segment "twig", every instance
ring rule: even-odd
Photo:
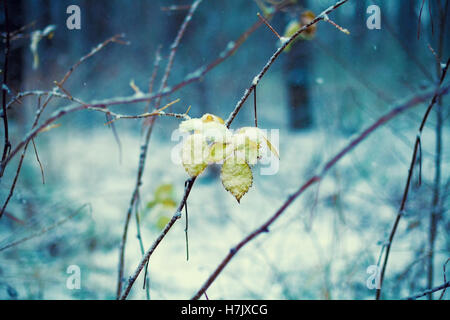
[[[141,147],[141,154],[140,154],[138,171],[136,183],[127,213],[124,226],[124,230],[120,247],[119,260],[118,282],[116,296],[118,300],[121,296],[122,292],[122,284],[124,269],[124,258],[127,234],[128,230],[129,222],[134,202],[139,191],[139,188],[142,183],[142,176],[145,166],[145,161],[155,118],[152,116],[146,133],[144,141]],[[192,17],[198,6],[203,0],[196,0],[192,5],[181,26],[174,41],[171,46],[171,50],[165,72],[161,81],[159,93],[161,94],[166,88],[168,79],[171,71],[178,46]],[[158,109],[161,103],[162,95],[156,99],[155,108]]]
[[[443,119],[442,100],[438,97],[436,115],[437,122],[435,132],[436,136],[435,153],[434,166],[435,164],[435,173],[433,185],[433,194],[431,206],[431,210],[429,220],[429,242],[428,259],[427,288],[431,289],[433,286],[434,270],[434,256],[435,242],[438,230],[438,224],[440,213],[440,206],[441,174],[442,150],[442,137]],[[442,8],[439,1],[440,21],[438,43],[438,54],[436,64],[436,72],[437,78],[441,78],[443,82],[442,73],[447,71],[442,69],[440,60],[441,61],[443,52],[445,28],[449,1],[447,0],[444,8]],[[432,294],[429,294],[427,299],[432,300],[433,298]],[[448,62],[446,67],[448,69]]]
[[[421,25],[421,20],[423,9],[425,2],[425,0],[422,0],[422,3],[420,9],[418,20],[418,25],[417,38],[419,41],[420,37]]]
[[[444,283],[447,282],[446,271],[446,266],[447,264],[450,260],[450,258],[448,258],[444,264],[443,267],[443,271]],[[445,287],[441,294],[439,298],[439,300],[442,300],[443,296],[444,297],[446,290],[446,289]]]
[[[256,86],[254,89],[254,115],[255,127],[258,127],[257,110],[257,99]]]
[[[181,218],[181,212],[186,202],[196,178],[191,178],[186,181],[185,189],[183,197],[175,213],[170,220],[166,225],[163,230],[142,259],[133,275],[129,279],[127,285],[119,300],[124,300],[127,298],[130,291],[133,285],[140,273],[159,244],[164,238],[171,228],[176,221]]]
[[[131,119],[152,118],[158,116],[167,116],[182,119],[191,119],[186,113],[182,114],[178,113],[167,113],[163,111],[163,110],[172,105],[178,102],[181,99],[177,99],[167,104],[163,107],[153,112],[136,115],[126,115],[118,114],[113,112],[108,109],[102,108],[89,108],[89,109],[97,111],[106,113],[114,118],[110,120],[104,125],[111,124],[118,120],[123,119]]]
[[[140,197],[138,193],[137,199],[134,204],[135,208],[134,209],[136,225],[137,233],[137,238],[139,243],[141,254],[144,255],[145,251],[144,244],[141,231],[141,227],[139,211],[140,201]],[[150,300],[150,291],[147,277],[144,277],[143,288],[144,289],[146,290],[146,294],[147,300]]]
[[[281,40],[281,36],[278,33],[269,23],[258,11],[257,15],[268,28]]]
[[[59,83],[62,87],[67,80],[75,69],[86,60],[93,56],[94,55],[110,43],[114,43],[113,42],[126,45],[129,43],[122,40],[125,36],[124,34],[117,34],[101,43],[92,49],[89,53],[84,56],[70,68]]]
[[[260,72],[254,79],[251,86],[245,91],[243,96],[237,103],[233,111],[228,118],[226,122],[226,126],[229,127],[231,123],[236,116],[239,112],[243,105],[257,85],[261,79],[279,56],[280,56],[284,49],[288,46],[303,32],[313,25],[320,21],[324,19],[325,15],[327,15],[348,1],[349,0],[341,0],[334,5],[328,8],[307,24],[301,28],[293,35],[280,46],[272,56]]]
[[[32,142],[35,154],[36,159],[40,167],[41,175],[42,179],[42,183],[45,184],[45,179],[44,170],[38,154],[38,152],[35,144],[34,139],[31,140]]]
[[[68,100],[77,102],[79,104],[83,105],[84,103],[74,98],[65,90],[64,91],[65,95],[58,94],[57,90],[60,89],[76,68],[83,62],[105,47],[109,42],[117,42],[121,35],[116,35],[100,44],[83,57],[69,69],[63,78],[60,82],[55,82],[55,86],[51,92],[46,93],[47,98],[41,107],[40,102],[41,92],[34,92],[32,91],[24,94],[38,94],[38,106],[32,126],[31,131],[32,135],[30,135],[17,146],[9,155],[6,159],[2,160],[0,167],[0,173],[6,166],[6,165],[15,154],[23,147],[24,147],[16,172],[10,191],[4,203],[0,212],[0,218],[1,218],[13,194],[22,166],[23,162],[30,140],[33,141],[34,148],[35,147],[33,138],[44,128],[50,123],[63,116],[70,110],[77,111],[75,110],[80,110],[80,105],[73,108],[68,108],[67,111],[56,112],[55,116],[51,121],[47,121],[45,126],[41,125],[37,131],[36,131],[38,123],[43,112],[54,96],[63,97]],[[36,156],[41,168],[42,178],[43,176],[43,169],[35,148]],[[20,94],[19,94],[9,103],[11,104],[19,98]],[[5,107],[2,113],[6,115],[6,109]]]
[[[422,297],[433,293],[441,290],[445,290],[446,288],[450,287],[450,281],[448,281],[443,284],[439,286],[435,287],[431,289],[426,290],[416,295],[405,298],[405,300],[415,300]]]
[[[298,35],[303,32],[312,25],[323,19],[323,15],[327,14],[339,7],[349,0],[342,0],[327,9],[307,25],[306,25],[300,29],[279,48],[272,56],[263,68],[261,72],[255,77],[250,88],[246,90],[243,97],[238,102],[225,123],[227,127],[229,127],[242,107],[245,102],[260,80],[289,43],[295,40]],[[176,212],[147,252],[143,259],[142,259],[133,275],[129,278],[127,286],[120,298],[122,301],[126,299],[134,283],[154,251],[162,240],[166,235],[174,224],[181,216],[181,212],[189,195],[196,178],[189,178],[185,184],[185,192]]]
[[[8,62],[10,46],[9,22],[8,15],[7,0],[4,0],[4,13],[5,19],[6,39],[4,55],[3,80],[3,84],[1,89],[2,91],[2,102],[4,133],[4,146],[1,161],[3,163],[11,149],[11,144],[9,140],[9,135],[8,120],[6,108],[7,83],[8,69]],[[0,166],[0,177],[4,175],[5,166]],[[0,215],[1,218],[1,212]]]
[[[47,227],[45,227],[38,231],[28,236],[8,244],[2,247],[0,247],[0,252],[10,248],[16,246],[29,240],[33,239],[42,235],[54,229],[75,217],[76,216],[86,207],[87,207],[91,208],[89,204],[85,204],[82,206],[73,213],[70,215],[66,217]]]
[[[324,20],[325,21],[329,23],[337,29],[342,32],[348,35],[350,34],[349,30],[345,28],[342,27],[329,18],[326,14]]]
[[[185,222],[186,220],[185,229],[185,234],[186,252],[186,260],[189,261],[189,247],[188,230],[188,215],[187,202],[186,202],[184,207],[185,211]]]
[[[295,200],[306,190],[312,185],[321,181],[327,172],[340,160],[377,129],[398,115],[437,94],[440,96],[446,94],[450,91],[450,85],[438,91],[411,98],[409,101],[394,109],[382,117],[361,133],[358,137],[353,140],[336,155],[325,164],[320,174],[313,176],[308,180],[293,194],[285,202],[268,220],[242,240],[230,250],[228,254],[222,261],[198,291],[193,297],[194,300],[199,299],[215,280],[241,248],[251,241],[260,234],[269,232],[269,227],[281,216],[294,200]]]
[[[161,10],[164,11],[176,11],[187,10],[191,9],[191,5],[173,5],[169,6],[161,7]]]
[[[153,93],[154,82],[155,82],[158,72],[161,59],[161,54],[160,54],[162,47],[163,46],[159,45],[156,51],[155,59],[153,67],[153,71],[149,82],[149,86],[148,93],[151,94]],[[149,101],[146,106],[144,113],[146,113],[149,111],[151,102]]]
[[[163,92],[151,93],[138,97],[135,95],[127,97],[118,97],[97,101],[91,102],[91,107],[98,107],[102,108],[107,106],[145,102],[151,103],[150,102],[156,99],[168,96],[179,90],[189,84],[201,79],[209,72],[228,58],[233,55],[252,33],[258,29],[263,24],[262,21],[257,21],[235,41],[231,41],[227,46],[214,61],[206,65],[202,66],[191,72],[179,83],[170,87],[166,87]],[[52,94],[56,97],[58,97],[72,101],[66,95],[59,93],[53,93],[50,91],[43,91],[36,90],[32,91],[27,91],[19,93],[7,104],[7,109],[10,109],[15,103],[20,101],[22,98],[33,95],[45,95]],[[154,61],[160,61],[160,58]]]
[[[381,297],[381,291],[388,260],[391,246],[399,223],[404,212],[407,199],[410,187],[411,180],[417,157],[418,147],[419,147],[421,134],[431,111],[440,96],[439,94],[439,90],[436,90],[435,94],[432,97],[432,99],[424,115],[421,123],[419,129],[416,139],[408,173],[407,179],[402,198],[401,204],[399,209],[394,223],[390,233],[385,252],[383,265],[380,274],[380,287],[376,291],[376,298],[378,301]],[[442,76],[439,82],[438,89],[441,87],[444,80],[450,63],[450,59],[449,59],[442,73]]]
[[[119,155],[119,164],[123,163],[122,162],[122,144],[116,127],[110,114],[108,113],[105,114],[107,123],[109,124],[115,140],[118,147]]]

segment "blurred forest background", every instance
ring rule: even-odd
[[[289,52],[284,52],[258,85],[258,124],[264,129],[279,129],[280,172],[269,177],[255,174],[254,185],[239,204],[221,187],[218,168],[213,167],[200,176],[188,200],[190,260],[186,262],[184,220],[175,225],[151,258],[149,268],[150,299],[187,299],[197,290],[233,245],[272,215],[285,199],[356,135],[394,107],[425,90],[434,89],[442,69],[429,46],[446,62],[450,52],[450,11],[447,0],[426,0],[420,17],[420,38],[418,32],[422,0],[351,0],[329,15],[337,23],[350,31],[349,36],[322,20],[312,40],[297,41]],[[115,121],[114,132],[101,112],[79,111],[57,120],[58,126],[33,139],[45,176],[45,185],[33,149],[30,145],[13,195],[0,222],[0,299],[112,299],[116,298],[117,266],[124,221],[136,180],[142,133],[141,119]],[[376,291],[366,288],[367,267],[376,265],[399,208],[418,129],[428,103],[405,112],[375,132],[337,165],[321,183],[311,188],[292,205],[268,233],[256,239],[241,251],[208,290],[209,299],[373,299]],[[19,37],[10,42],[7,102],[17,93],[32,90],[50,91],[79,58],[113,35],[123,33],[130,45],[110,44],[78,67],[64,85],[71,95],[86,102],[133,95],[130,80],[147,92],[157,50],[161,47],[161,65],[156,84],[161,79],[173,41],[191,3],[187,0],[84,0],[8,0],[9,31],[19,30]],[[433,110],[422,134],[421,186],[415,171],[407,205],[393,244],[383,286],[383,298],[399,299],[444,282],[444,266],[450,255],[449,196],[450,192],[449,99],[444,96]],[[163,104],[179,98],[171,111],[184,113],[189,105],[191,118],[210,113],[226,118],[254,78],[280,44],[278,38],[263,24],[233,54],[199,80],[187,85],[163,100]],[[272,6],[269,1],[238,0],[204,0],[194,14],[178,47],[168,87],[179,83],[190,74],[215,60],[257,21],[263,5]],[[156,238],[182,198],[186,174],[182,166],[171,163],[172,133],[179,125],[179,119],[159,118],[154,124],[136,213],[140,221],[140,234],[146,249]],[[9,134],[13,149],[29,131],[36,113],[37,97],[24,97],[8,111]],[[317,14],[336,2],[329,0],[299,0],[274,13],[269,23],[282,35],[287,25],[308,9]],[[134,216],[128,232],[124,278],[133,273],[142,255]],[[1,206],[7,199],[19,160],[19,154],[9,163],[0,182]],[[39,66],[33,69],[32,31],[45,29],[49,24],[56,27],[51,37],[44,37],[38,44]],[[68,30],[66,8],[74,3],[81,8],[81,30]],[[231,127],[253,126],[253,102],[248,101]],[[381,8],[381,30],[367,29],[367,6],[374,4]],[[66,285],[68,266],[77,264],[81,271],[81,289],[69,290]],[[118,113],[141,114],[146,103],[112,106]],[[48,105],[41,119],[70,102],[55,98]],[[145,299],[141,276],[129,296],[136,299]],[[2,54],[5,47],[5,17],[1,6]]]

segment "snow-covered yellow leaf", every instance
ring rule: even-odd
[[[231,144],[219,143],[215,143],[211,145],[209,153],[208,162],[211,163],[220,163],[226,160],[233,151],[232,145]]]
[[[229,159],[224,162],[221,172],[221,177],[222,183],[225,189],[231,193],[236,199],[239,203],[244,194],[247,193],[252,184],[253,180],[253,175],[250,166],[246,163],[240,163],[233,160],[235,159]]]
[[[242,163],[244,162],[248,163],[252,165],[256,164],[258,159],[260,156],[259,152],[260,144],[254,140],[250,139],[247,135],[243,134],[235,134],[233,137],[233,143],[235,154],[235,158],[238,162]]]
[[[208,113],[199,118],[195,118],[187,120],[181,122],[179,126],[180,131],[185,132],[189,132],[200,133],[204,136],[204,140],[211,142],[226,142],[232,135],[228,128],[225,126],[224,121],[219,117]]]
[[[211,122],[215,122],[220,124],[224,124],[224,120],[221,118],[217,116],[212,114],[207,113],[203,115],[201,119],[204,123]]]
[[[180,131],[184,132],[197,131],[201,130],[203,125],[203,122],[200,120],[202,119],[192,118],[194,119],[185,120],[180,123],[179,127]]]
[[[182,163],[187,173],[192,177],[198,176],[207,166],[208,150],[208,146],[201,134],[192,134],[186,138],[183,144],[182,151]]]
[[[252,141],[257,144],[258,148],[257,151],[257,156],[259,159],[260,155],[259,150],[261,143],[265,143],[269,149],[275,156],[279,158],[279,154],[277,150],[267,138],[262,130],[256,127],[244,127],[240,129],[239,129],[237,133],[237,134],[242,135],[249,138],[251,142]],[[249,146],[252,147],[254,146]],[[253,151],[255,150],[250,150]]]

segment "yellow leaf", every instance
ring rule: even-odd
[[[208,160],[209,163],[220,163],[226,160],[227,157],[233,152],[233,148],[230,144],[220,143],[214,143],[210,148]]]
[[[279,158],[279,154],[277,150],[266,137],[263,131],[256,127],[244,127],[240,129],[239,129],[237,134],[246,136],[247,137],[252,141],[257,144],[258,149],[257,156],[260,157],[259,150],[261,143],[265,142],[269,149],[275,156]],[[252,151],[254,150],[250,150],[248,151]],[[254,146],[249,146],[252,147]]]
[[[227,127],[225,126],[224,121],[219,117],[208,113],[199,118],[194,118],[187,120],[181,122],[179,126],[180,131],[184,132],[188,132],[201,133],[204,137],[205,140],[215,142],[224,142],[231,137],[231,133]]]
[[[294,35],[299,29],[308,24],[315,19],[315,14],[309,10],[302,13],[298,21],[296,20],[291,21],[286,27],[283,36],[284,39],[288,39]],[[317,25],[315,24],[305,30],[295,39],[293,43],[289,44],[284,50],[284,52],[289,52],[293,44],[299,40],[312,40],[316,33],[317,29]]]
[[[171,219],[169,217],[165,216],[160,216],[156,222],[156,226],[159,230],[163,230],[167,224]]]
[[[302,27],[310,23],[314,20],[316,16],[313,12],[308,10],[302,13],[300,18],[300,22]],[[310,40],[313,39],[317,30],[317,25],[315,24],[306,29],[304,32],[299,35],[302,39],[306,40]]]
[[[233,145],[236,152],[235,156],[238,161],[248,163],[252,165],[256,164],[257,161],[260,156],[259,151],[260,145],[256,139],[252,139],[248,136],[244,134],[238,134],[233,135]]]
[[[283,36],[284,39],[288,39],[294,35],[300,28],[300,25],[298,21],[291,21],[286,27]],[[284,50],[284,52],[289,52],[293,44],[294,43],[290,43]]]
[[[182,163],[187,173],[192,177],[197,176],[202,173],[207,166],[208,150],[208,146],[203,138],[202,134],[192,134],[186,138],[183,144],[182,151]]]
[[[171,184],[160,184],[155,191],[155,199],[160,200],[167,199],[172,197],[173,189],[173,185]]]
[[[203,115],[201,119],[204,123],[210,122],[214,122],[222,124],[224,124],[224,120],[221,118],[212,114],[207,113]]]
[[[233,159],[229,159],[225,161],[222,167],[221,173],[221,177],[222,183],[225,189],[231,193],[236,199],[240,204],[240,200],[244,194],[248,192],[249,188],[252,186],[253,178],[252,172],[249,165],[246,163],[238,163]]]

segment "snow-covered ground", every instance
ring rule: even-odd
[[[313,186],[290,206],[271,228],[269,233],[261,235],[240,251],[208,290],[209,299],[367,299],[374,297],[374,291],[366,288],[367,267],[376,264],[382,243],[386,239],[395,216],[405,181],[415,133],[411,130],[393,134],[392,127],[387,126],[377,131],[347,156],[318,184]],[[8,209],[22,220],[32,216],[36,226],[25,227],[11,221],[3,224],[0,247],[25,236],[68,215],[87,202],[93,210],[85,210],[73,219],[42,236],[1,252],[0,279],[0,297],[9,299],[14,291],[19,298],[70,299],[114,299],[117,279],[118,249],[126,213],[135,181],[140,141],[140,135],[121,131],[122,159],[120,164],[118,149],[111,132],[104,128],[85,131],[60,130],[57,134],[46,136],[38,146],[45,171],[46,185],[40,185],[24,179]],[[207,171],[199,177],[188,200],[190,260],[186,262],[184,218],[178,221],[157,249],[150,261],[151,299],[183,299],[191,297],[233,246],[272,215],[288,197],[351,139],[323,129],[300,133],[280,129],[280,159],[279,173],[269,176],[260,175],[256,169],[254,183],[239,205],[222,187],[217,170]],[[385,283],[388,296],[396,298],[409,294],[411,287],[389,292],[397,283],[396,275],[417,258],[420,246],[426,243],[426,218],[430,202],[430,189],[433,171],[434,134],[428,129],[423,136],[424,156],[423,171],[424,183],[420,189],[413,188],[406,216],[402,221],[392,250]],[[175,143],[158,131],[151,141],[141,192],[141,209],[151,200],[156,188],[162,184],[172,184],[175,189],[175,200],[180,201],[187,176],[182,166],[171,163],[171,152]],[[127,243],[125,276],[131,275],[141,258],[134,217],[132,217]],[[141,228],[144,244],[147,248],[159,233],[156,223],[156,211],[142,209]],[[81,272],[81,290],[70,290],[66,288],[67,268],[71,265],[79,265]],[[29,151],[25,173],[37,182],[40,173]],[[141,276],[134,286],[130,298],[145,299]],[[448,255],[444,250],[436,253],[436,270],[440,270]],[[445,248],[446,230],[441,230],[437,248]],[[443,182],[448,180],[448,161],[444,161]],[[6,192],[10,180],[4,180],[1,185],[2,193]],[[174,210],[167,210],[166,215],[171,216]]]

